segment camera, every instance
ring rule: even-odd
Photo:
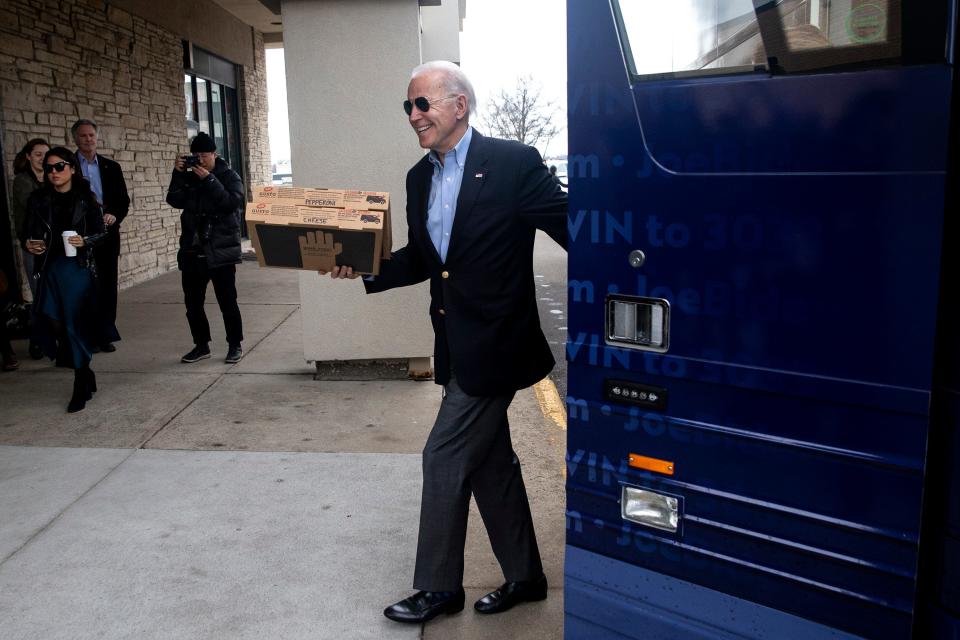
[[[200,164],[200,159],[197,155],[182,155],[184,162],[184,167],[188,168],[196,166]]]

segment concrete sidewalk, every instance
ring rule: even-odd
[[[214,337],[213,358],[187,366],[178,360],[191,347],[177,272],[121,292],[118,326],[123,339],[115,353],[94,356],[99,391],[82,413],[66,414],[73,373],[27,357],[25,342],[15,343],[22,369],[0,375],[0,633],[5,640],[132,638],[143,639],[562,638],[563,471],[564,433],[542,414],[531,389],[517,394],[510,415],[515,448],[521,458],[551,592],[546,602],[523,605],[498,617],[474,614],[470,603],[503,581],[477,512],[472,512],[466,552],[467,609],[419,627],[391,623],[380,614],[385,606],[410,593],[419,514],[420,452],[440,401],[439,387],[431,382],[393,381],[341,382],[314,381],[312,365],[303,362],[297,272],[260,269],[249,261],[239,267],[238,277],[246,356],[238,365],[225,365],[222,321],[210,288],[207,309]]]

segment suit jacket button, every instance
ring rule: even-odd
[[[438,313],[441,315],[445,315],[445,310],[441,308],[441,309],[438,310]]]
[[[444,271],[441,273],[441,277],[444,279],[445,279],[449,278],[449,274],[450,275],[448,271]]]

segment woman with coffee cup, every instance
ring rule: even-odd
[[[39,278],[33,338],[47,356],[56,360],[57,365],[71,368],[75,371],[73,391],[67,410],[72,413],[81,410],[97,389],[95,375],[89,367],[95,345],[120,340],[114,325],[106,324],[97,310],[96,295],[91,249],[104,240],[106,235],[101,211],[87,181],[78,174],[76,156],[65,147],[54,147],[45,154],[43,162],[44,186],[30,194],[26,216],[20,235],[24,248],[35,256],[34,269]]]

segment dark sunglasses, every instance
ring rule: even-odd
[[[403,103],[403,109],[408,116],[412,114],[414,105],[421,112],[428,112],[432,104],[448,99],[457,97],[460,94],[451,94],[441,98],[431,101],[427,98],[422,96],[417,97],[412,101],[406,99]]]
[[[54,172],[58,173],[64,171],[66,167],[72,164],[68,161],[62,161],[52,164],[44,164],[43,169],[44,173],[48,174]]]

